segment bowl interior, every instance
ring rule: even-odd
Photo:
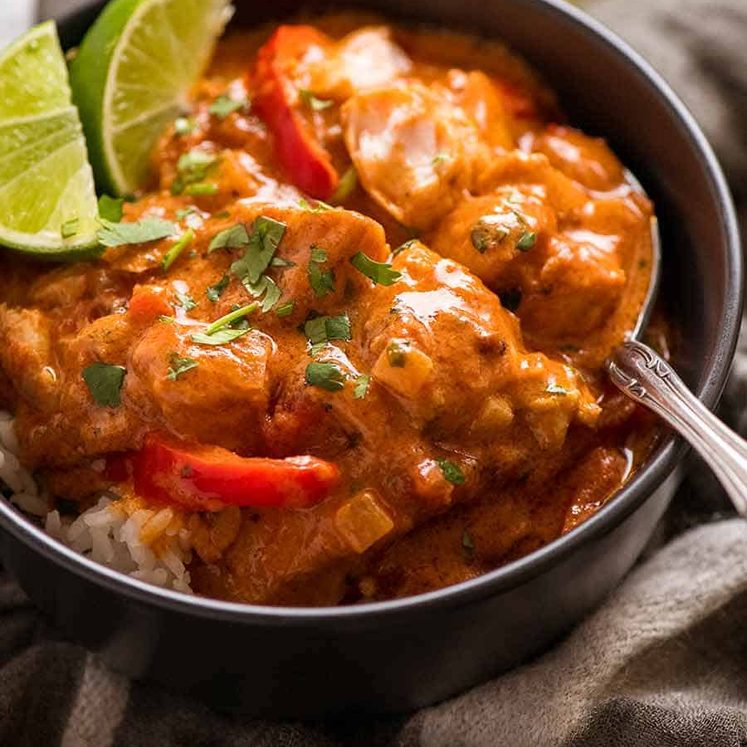
[[[687,383],[712,408],[723,389],[736,342],[742,305],[742,263],[736,222],[727,187],[710,147],[685,108],[645,62],[607,31],[568,4],[554,0],[364,0],[299,4],[290,0],[278,0],[270,6],[245,0],[235,0],[237,11],[235,22],[248,24],[286,17],[299,9],[358,8],[378,11],[389,17],[430,23],[501,39],[530,62],[557,93],[570,122],[591,134],[605,137],[626,166],[634,173],[655,203],[660,225],[663,253],[662,302],[677,339],[672,361]],[[664,438],[649,462],[600,512],[569,534],[533,554],[475,580],[427,595],[444,600],[464,592],[488,593],[491,588],[511,586],[593,534],[606,531],[635,509],[672,469],[677,456],[673,437]],[[64,47],[74,45],[95,16],[100,2],[92,5],[60,25]],[[195,599],[190,604],[215,607],[221,604]],[[367,606],[398,606],[387,602]]]

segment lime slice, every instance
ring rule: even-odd
[[[71,82],[75,101],[80,111],[97,182],[101,190],[120,195],[130,194],[147,185],[150,174],[150,156],[157,139],[167,125],[184,110],[189,90],[208,63],[216,41],[232,13],[231,0],[111,0],[87,33],[71,66]]]
[[[30,30],[0,53],[0,244],[30,252],[55,256],[76,252],[96,246],[97,208],[92,171],[87,159],[85,142],[76,108],[72,105],[65,61],[53,22],[46,22]]]

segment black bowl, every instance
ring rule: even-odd
[[[265,716],[314,717],[341,711],[402,711],[433,703],[486,679],[544,649],[603,599],[636,561],[679,482],[676,467],[685,449],[674,437],[666,437],[647,464],[602,510],[576,529],[533,554],[469,582],[413,598],[346,608],[304,609],[245,606],[160,590],[100,567],[55,542],[5,502],[0,501],[2,560],[58,628],[98,653],[116,669],[198,695],[221,707]],[[688,112],[651,68],[610,32],[569,5],[551,0],[370,0],[356,4],[452,28],[462,27],[503,39],[532,62],[559,93],[572,121],[589,132],[604,135],[654,199],[661,224],[664,253],[664,295],[670,318],[681,335],[675,365],[705,404],[713,409],[724,385],[734,349],[741,313],[742,267],[737,228],[728,191],[712,151]],[[72,45],[92,16],[90,9],[61,24],[63,40]],[[246,3],[240,7],[244,21],[260,21],[260,4]]]

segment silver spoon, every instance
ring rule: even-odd
[[[739,514],[747,518],[747,442],[726,426],[693,395],[668,363],[657,352],[639,340],[648,322],[655,302],[661,274],[661,249],[656,221],[652,219],[652,267],[651,278],[645,299],[635,327],[628,340],[616,349],[605,365],[611,379],[626,395],[653,411],[682,436],[699,454],[712,470],[726,491]]]

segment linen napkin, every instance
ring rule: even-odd
[[[658,530],[656,545],[607,602],[550,651],[522,667],[447,702],[408,716],[309,724],[259,722],[215,713],[202,705],[147,684],[129,682],[77,646],[58,639],[11,580],[0,575],[0,744],[19,746],[107,747],[111,745],[284,746],[385,745],[395,747],[561,746],[568,747],[729,746],[747,743],[747,523],[731,517],[718,486],[698,467],[678,495]],[[737,0],[599,0],[586,7],[624,37],[657,67],[692,109],[718,151],[741,207],[743,227],[747,216],[747,1]],[[745,432],[747,428],[747,334],[745,330],[722,412]],[[66,0],[44,0],[59,11]]]

